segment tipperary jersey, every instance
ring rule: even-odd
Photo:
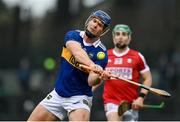
[[[143,72],[149,71],[149,69],[148,65],[147,65],[143,55],[139,52],[128,48],[126,51],[120,54],[115,52],[115,50],[113,49],[108,50],[108,63],[106,69],[108,71],[120,77],[122,77],[131,80],[135,82],[139,82],[140,76],[141,73],[145,73]],[[104,101],[105,104],[109,102],[111,102],[115,104],[119,104],[122,100],[126,100],[130,102],[131,102],[138,97],[138,87],[134,85],[129,83],[122,80],[117,80],[113,79],[115,80],[109,80],[105,81],[104,87],[104,91],[103,95]]]
[[[80,68],[79,67],[79,62],[77,62],[75,58],[71,53],[66,47],[64,44],[62,51],[61,56],[61,58],[60,69],[58,73],[58,76],[56,82],[55,89],[58,94],[63,97],[68,97],[76,95],[83,95],[92,96],[92,92],[91,88],[88,84],[87,80],[88,76],[88,73]],[[82,48],[86,51],[90,58],[94,63],[99,65],[105,68],[106,65],[108,60],[107,55],[107,51],[105,47],[101,42],[102,41],[98,40],[92,44],[90,43],[86,43],[83,39],[83,37],[85,33],[84,31],[69,31],[65,36],[65,43],[71,40],[79,42]]]

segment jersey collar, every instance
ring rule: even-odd
[[[99,39],[93,43],[87,43],[83,38],[83,44],[86,46],[92,46],[93,44],[94,47],[98,47],[101,43],[100,39]],[[81,31],[80,34],[81,38],[82,36],[82,39],[85,33],[85,31]]]
[[[120,53],[117,53],[113,48],[113,54],[117,56],[118,57],[120,57],[126,55],[129,51],[130,50],[129,47],[127,49]]]

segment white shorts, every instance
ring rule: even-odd
[[[46,98],[45,98],[39,103],[56,116],[61,120],[62,120],[67,117],[72,110],[75,110],[81,108],[88,110],[90,113],[90,109],[92,105],[92,97],[89,97],[85,95],[74,96],[67,98],[62,97],[57,94],[55,90],[54,90],[48,94]]]
[[[135,110],[131,109],[127,111],[123,114],[123,121],[138,121],[138,115],[139,117],[138,112],[138,110]],[[108,103],[104,105],[105,110],[106,114],[106,117],[109,113],[114,112],[118,112],[118,105],[113,103]]]

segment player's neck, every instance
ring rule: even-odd
[[[128,51],[128,46],[126,47],[121,49],[116,47],[114,48],[115,52],[120,53],[122,53],[126,51],[127,49]]]
[[[88,38],[86,35],[85,33],[83,38],[86,43],[93,43],[99,39],[99,37],[95,38]]]

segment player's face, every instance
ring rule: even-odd
[[[92,18],[89,22],[87,28],[93,35],[98,36],[99,36],[103,33],[104,25],[102,22],[103,21],[101,21],[97,18]]]
[[[131,40],[129,35],[128,34],[128,33],[121,31],[116,31],[114,34],[113,38],[114,44],[117,48],[122,49],[123,49],[129,45],[130,41]]]

